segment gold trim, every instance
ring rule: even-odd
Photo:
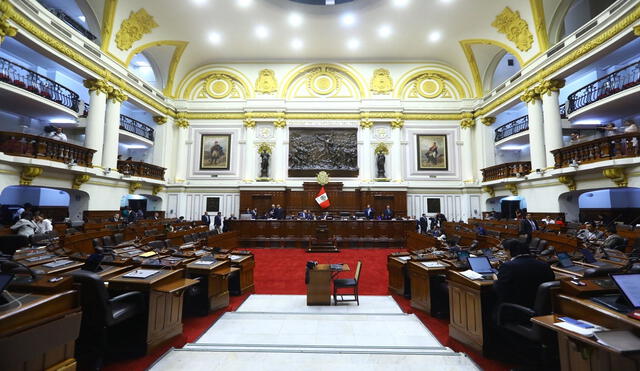
[[[131,51],[124,62],[126,69],[131,64],[131,60],[134,56],[151,47],[162,46],[174,46],[175,48],[171,60],[167,74],[167,81],[163,90],[163,94],[167,97],[174,98],[173,90],[173,86],[175,79],[175,75],[178,65],[185,50],[189,43],[188,41],[168,40],[161,41],[156,41],[147,43],[140,46]]]
[[[89,174],[79,174],[81,175],[76,175],[73,180],[71,188],[76,190],[80,190],[81,185],[87,182],[92,178]]]
[[[253,98],[252,93],[253,89],[250,84],[250,81],[242,74],[237,74],[233,72],[222,70],[212,70],[201,73],[194,77],[184,90],[182,96],[183,99],[190,99],[194,89],[200,84],[204,82],[209,76],[217,76],[221,75],[226,76],[237,82],[243,88],[244,94],[244,99]],[[175,93],[177,94],[180,89]]]
[[[480,120],[482,124],[486,126],[490,126],[494,124],[496,122],[496,118],[491,116],[485,116],[487,117],[482,117]]]
[[[2,0],[0,3],[0,46],[6,37],[15,37],[18,31],[16,27],[11,26],[9,22],[10,16],[13,11],[13,8],[10,3],[6,0]]]
[[[373,121],[367,118],[363,118],[365,119],[361,119],[360,123],[360,127],[363,129],[369,129],[373,127]]]
[[[249,128],[255,128],[256,126],[256,121],[250,118],[248,118],[243,121],[243,123],[244,127]]]
[[[273,123],[274,127],[279,128],[285,128],[287,125],[287,123],[285,119],[283,118],[277,118]]]
[[[480,189],[484,192],[488,193],[491,198],[495,197],[495,189],[493,187],[489,186],[484,186]]]
[[[105,53],[109,48],[109,44],[112,34],[115,15],[117,8],[118,0],[105,0],[103,10],[101,37],[102,37],[101,50]]]
[[[460,126],[463,129],[470,129],[474,128],[476,123],[474,119],[470,118],[466,118],[462,120],[461,119]]]
[[[155,115],[157,116],[153,116],[153,118],[154,122],[158,125],[165,125],[168,120],[169,119],[165,116],[159,115]]]
[[[540,52],[546,52],[549,48],[549,41],[545,17],[543,2],[542,0],[530,0],[530,5],[534,22],[534,27],[539,48]]]
[[[129,194],[134,194],[136,190],[140,189],[142,187],[142,183],[140,182],[131,182],[129,185],[128,190],[129,188]]]
[[[287,75],[285,82],[282,87],[280,93],[280,97],[286,99],[291,85],[296,79],[317,68],[328,68],[336,70],[340,73],[344,74],[353,80],[357,87],[360,94],[360,98],[362,99],[366,98],[366,90],[363,84],[363,80],[356,75],[358,71],[354,70],[353,73],[351,66],[345,67],[337,64],[325,63],[318,63],[314,64],[299,66],[290,71]]]
[[[414,83],[414,81],[423,76],[428,75],[434,75],[451,83],[455,88],[458,94],[460,100],[467,98],[467,94],[465,90],[458,79],[454,78],[457,77],[447,72],[431,69],[416,68],[412,71],[418,71],[409,75],[409,73],[403,75],[394,89],[394,98],[400,98],[409,85]],[[474,93],[469,85],[468,86],[470,93]],[[430,98],[427,96],[422,95],[424,98]],[[469,83],[463,80],[467,84]]]
[[[152,195],[156,196],[157,195],[164,190],[164,186],[160,185],[154,185],[152,189]]]
[[[404,125],[404,120],[403,120],[399,118],[392,120],[390,123],[391,128],[394,129],[402,129],[402,128]]]
[[[518,189],[517,184],[513,183],[509,183],[505,184],[505,189],[506,189],[511,192],[511,193],[513,196],[517,196],[518,194]]]
[[[625,173],[623,168],[608,168],[603,170],[602,175],[610,179],[619,187],[628,187],[628,178]]]
[[[21,171],[19,184],[22,185],[31,185],[34,179],[39,176],[43,173],[43,168],[34,166],[25,166]]]
[[[567,187],[570,191],[574,191],[577,189],[577,185],[573,176],[569,175],[559,175],[557,179],[559,182],[567,186]]]
[[[538,86],[538,91],[541,96],[546,94],[551,95],[552,92],[559,92],[560,89],[565,86],[565,80],[561,79],[550,79],[552,80],[547,80],[541,81],[539,87]]]

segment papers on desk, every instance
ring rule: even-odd
[[[124,278],[137,278],[144,279],[149,277],[159,272],[159,270],[141,269],[137,269],[135,270],[127,273],[122,276]]]
[[[603,331],[594,334],[598,342],[615,350],[622,353],[640,351],[640,338],[629,331]]]
[[[215,260],[211,261],[201,260],[196,260],[198,261],[194,261],[193,264],[202,265],[212,265],[217,263],[217,261]]]
[[[399,256],[395,258],[405,261],[407,261],[411,259],[411,256]]]
[[[422,265],[428,268],[438,268],[445,267],[445,265],[439,262],[435,261],[427,261],[425,262],[421,262]]]
[[[482,280],[484,279],[483,275],[480,274],[472,270],[468,270],[460,272],[459,271],[460,274],[469,279],[474,280]]]
[[[586,321],[579,320],[580,323],[591,326],[592,327],[588,327],[580,326],[566,322],[562,321],[554,323],[554,325],[563,329],[585,336],[590,337],[594,335],[594,333],[606,330],[606,329],[602,327]]]
[[[139,256],[144,258],[153,256],[157,254],[157,253],[153,251],[149,251],[144,253],[143,253],[139,255]]]
[[[72,260],[68,260],[64,259],[63,260],[59,260],[44,264],[43,263],[43,267],[52,268],[54,268],[66,265],[74,262]]]
[[[244,258],[244,256],[236,255],[230,255],[229,258],[231,260],[238,260]]]

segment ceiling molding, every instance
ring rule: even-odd
[[[539,49],[540,52],[546,52],[549,48],[549,41],[544,11],[543,0],[530,0],[530,4],[533,18],[534,22],[534,27],[535,31]]]
[[[286,98],[288,96],[289,90],[294,81],[302,77],[308,72],[316,68],[322,67],[322,66],[334,69],[348,76],[356,84],[360,94],[360,99],[367,98],[366,79],[358,73],[359,72],[348,65],[344,65],[331,63],[316,63],[312,64],[301,65],[288,72],[283,80],[284,82],[279,90],[279,98]]]
[[[118,3],[118,0],[105,0],[104,4],[102,21],[101,42],[101,50],[105,53],[109,48],[110,43],[113,30],[115,15]]]
[[[163,94],[167,97],[174,98],[173,90],[173,86],[175,78],[175,74],[181,58],[189,42],[185,41],[171,40],[163,40],[146,43],[132,50],[126,58],[125,64],[128,69],[132,59],[138,54],[151,47],[166,46],[174,46],[175,48],[170,62],[169,69],[167,72],[167,81],[163,90]]]

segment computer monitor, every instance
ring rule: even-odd
[[[469,257],[468,260],[471,270],[477,273],[482,274],[490,274],[495,272],[490,263],[488,258],[485,255],[480,257]]]
[[[457,252],[457,257],[460,262],[467,263],[470,255],[469,251],[463,250],[461,250]]]
[[[349,217],[351,214],[350,213],[345,211],[341,211],[340,214],[341,217]]]
[[[243,220],[252,220],[252,214],[240,214],[240,218],[238,219]]]
[[[493,258],[493,250],[492,252],[491,248],[483,248],[482,251],[483,251],[483,255],[489,259]]]
[[[363,218],[365,217],[365,213],[360,211],[356,212],[355,213],[355,217],[358,218]]]
[[[591,251],[592,250],[590,250],[586,248],[583,248],[579,250],[582,254],[584,257],[584,261],[587,263],[592,264],[597,262],[597,259],[596,259]]]
[[[566,268],[570,267],[574,265],[568,253],[564,252],[559,252],[556,254],[562,268]]]
[[[636,273],[634,274],[612,274],[611,277],[614,282],[618,287],[622,293],[622,294],[632,306],[636,309],[640,308],[640,274]]]

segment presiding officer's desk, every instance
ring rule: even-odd
[[[341,264],[341,269],[332,269],[330,264],[317,264],[314,268],[309,270],[309,281],[307,285],[307,305],[331,305],[331,288],[332,278],[340,272],[351,270],[347,264]]]

